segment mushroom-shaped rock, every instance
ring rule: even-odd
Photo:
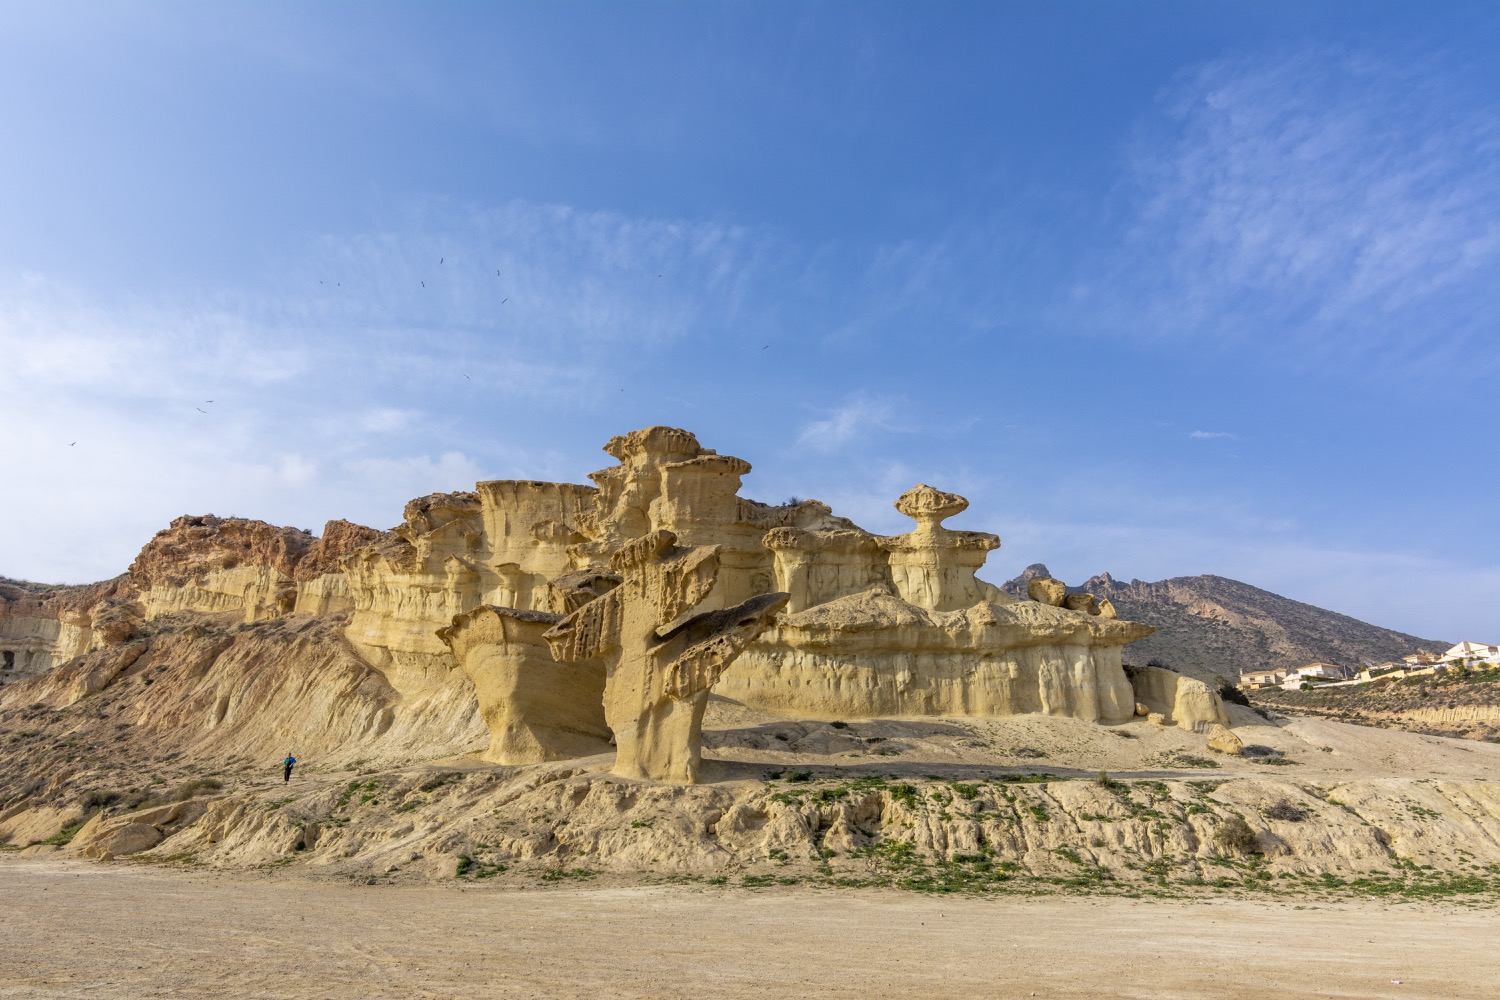
[[[963,512],[969,505],[967,499],[959,495],[938,490],[925,484],[919,484],[899,497],[894,503],[897,510],[919,522],[917,532],[929,532],[940,530],[942,521]]]
[[[621,585],[567,616],[545,634],[557,660],[600,659],[608,665],[603,698],[606,718],[618,747],[614,772],[623,776],[681,783],[696,782],[700,765],[702,719],[710,687],[748,643],[768,625],[789,598],[785,593],[756,596],[734,607],[683,618],[712,590],[718,574],[717,546],[680,547],[671,531],[657,530],[623,547],[612,557],[611,568],[622,577]]]
[[[988,593],[975,576],[990,551],[1000,547],[1000,539],[996,535],[981,532],[955,531],[942,527],[941,521],[967,509],[968,500],[920,483],[894,501],[897,509],[917,521],[917,529],[906,535],[881,537],[879,543],[889,555],[891,576],[898,593],[907,602],[930,611],[953,611],[966,609],[985,599]]]
[[[607,753],[608,734],[602,704],[605,665],[601,659],[584,659],[556,662],[543,635],[562,619],[562,615],[483,605],[454,618],[452,625],[438,632],[473,682],[482,714],[492,737],[486,760],[508,764],[530,763]]]

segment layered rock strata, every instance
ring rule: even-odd
[[[535,763],[609,752],[609,730],[604,712],[605,664],[598,656],[559,661],[553,658],[545,636],[564,616],[543,612],[483,605],[454,619],[453,624],[439,632],[474,685],[480,711],[492,736],[486,759],[503,764]]]
[[[57,661],[124,643],[132,622],[185,611],[216,613],[248,623],[305,615],[337,622],[350,649],[390,685],[390,710],[449,716],[465,733],[481,717],[490,732],[489,759],[509,763],[598,753],[613,733],[621,773],[688,782],[698,773],[697,719],[710,689],[755,708],[806,718],[847,719],[887,716],[1050,714],[1108,723],[1128,720],[1140,705],[1189,729],[1227,721],[1213,692],[1149,673],[1127,674],[1120,650],[1153,629],[1116,618],[1113,607],[1049,578],[1032,579],[1024,600],[975,576],[1001,541],[994,534],[950,529],[942,523],[967,508],[963,497],[920,484],[895,501],[916,524],[906,535],[870,534],[816,500],[769,506],[738,495],[750,463],[703,448],[687,430],[654,426],[615,437],[604,448],[617,464],[590,475],[593,486],[517,480],[481,481],[472,492],[435,493],[409,502],[401,524],[387,532],[331,521],[322,535],[214,515],[179,518],[142,550],[113,604],[69,608],[36,618],[19,598],[8,603],[12,630],[36,647],[26,662]]]
[[[719,575],[719,549],[715,546],[680,547],[672,531],[658,530],[625,545],[612,557],[612,567],[621,577],[621,585],[582,606],[545,633],[555,658],[565,663],[607,662],[603,696],[605,716],[617,744],[616,774],[686,784],[697,780],[700,762],[702,720],[710,689],[748,642],[757,636],[787,602],[787,594],[759,595],[730,608],[690,615],[713,590]]]

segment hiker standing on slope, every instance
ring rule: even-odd
[[[284,783],[289,783],[292,772],[297,760],[294,756],[289,753],[282,763],[284,770]]]

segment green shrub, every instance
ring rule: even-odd
[[[1240,689],[1230,682],[1226,680],[1220,683],[1217,690],[1219,695],[1224,702],[1236,704],[1249,707],[1250,703],[1249,699]]]
[[[1235,815],[1228,818],[1219,825],[1214,834],[1214,843],[1222,851],[1226,853],[1232,852],[1245,854],[1257,852],[1258,848],[1256,833],[1241,816]]]
[[[185,783],[179,787],[172,797],[176,801],[187,801],[202,792],[218,791],[223,788],[223,782],[215,778],[200,778]]]

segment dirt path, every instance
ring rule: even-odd
[[[1494,996],[1500,965],[1494,946],[1500,911],[1369,904],[1180,903],[1067,897],[964,899],[871,892],[576,888],[524,891],[448,886],[367,886],[269,877],[184,873],[129,866],[0,858],[0,997],[396,997],[679,998],[800,997],[851,998],[1152,997],[1421,997],[1445,1000]]]

